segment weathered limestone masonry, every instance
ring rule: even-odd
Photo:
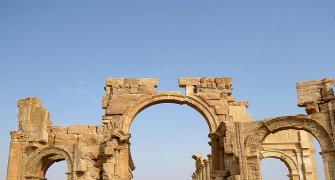
[[[18,115],[19,129],[11,132],[11,142],[7,175],[7,180],[18,180],[31,179],[40,180],[45,179],[46,170],[55,162],[63,160],[67,161],[67,180],[87,180],[91,179],[108,180],[132,180],[132,172],[135,168],[130,151],[130,126],[136,115],[146,108],[155,104],[166,103],[186,104],[192,107],[202,114],[208,125],[211,150],[207,160],[199,155],[192,156],[196,163],[196,170],[192,176],[193,180],[261,180],[260,162],[262,158],[272,157],[279,158],[288,166],[290,179],[298,180],[316,179],[314,149],[311,144],[312,138],[306,131],[310,133],[320,142],[324,164],[326,179],[335,180],[334,122],[335,100],[333,89],[334,79],[328,79],[306,82],[297,84],[299,106],[306,107],[307,115],[286,116],[268,119],[261,121],[253,121],[250,115],[246,111],[249,102],[243,101],[236,101],[232,93],[232,79],[227,77],[217,78],[179,78],[179,86],[185,89],[185,94],[177,92],[155,92],[159,80],[150,78],[108,78],[105,85],[106,94],[101,105],[105,110],[101,126],[79,125],[72,125],[67,127],[53,126],[49,117],[49,113],[42,105],[38,98],[28,98],[18,101],[19,111]]]

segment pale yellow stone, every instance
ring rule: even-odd
[[[184,87],[188,85],[197,86],[195,85],[200,85],[200,78],[179,78],[179,87]]]
[[[49,166],[55,162],[65,160],[67,164],[67,180],[94,180],[98,179],[111,180],[131,180],[136,166],[131,157],[130,128],[133,120],[137,114],[149,106],[161,103],[173,103],[190,106],[199,112],[208,124],[211,152],[206,158],[196,154],[192,157],[195,161],[195,170],[192,174],[192,180],[261,180],[260,161],[264,158],[273,157],[282,160],[289,168],[289,180],[315,180],[317,176],[312,134],[318,139],[322,148],[322,155],[324,159],[325,179],[330,180],[335,180],[335,145],[334,141],[335,127],[335,113],[334,79],[326,78],[322,80],[297,83],[298,105],[305,108],[307,115],[284,116],[257,121],[253,121],[251,115],[246,111],[249,105],[248,101],[237,101],[232,94],[232,79],[228,77],[210,78],[211,77],[197,78],[179,78],[179,86],[186,88],[185,93],[170,91],[155,92],[159,80],[152,78],[107,78],[105,88],[106,94],[101,105],[105,111],[100,125],[71,125],[67,127],[52,125],[49,113],[38,98],[34,97],[18,100],[18,130],[10,132],[11,136],[7,174],[7,180],[43,179]],[[154,141],[156,145],[165,142]],[[152,177],[157,180],[161,177]]]
[[[87,133],[88,131],[88,125],[72,125],[68,127],[68,134],[78,134]]]

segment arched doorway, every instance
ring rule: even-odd
[[[69,180],[73,179],[72,174],[73,165],[72,164],[72,159],[68,152],[62,149],[55,147],[49,147],[51,148],[37,149],[34,154],[32,154],[27,162],[26,166],[27,168],[27,172],[26,179],[33,178],[38,178],[42,179],[46,178],[46,175],[48,170],[52,165],[57,163],[60,162],[66,162],[62,165],[61,169],[65,169],[67,170],[63,173],[66,173],[66,179]],[[66,168],[63,167],[66,166]]]
[[[106,114],[103,118],[104,122],[104,126],[106,133],[110,133],[110,139],[106,142],[106,146],[104,149],[108,157],[107,162],[108,166],[104,166],[104,171],[103,175],[107,177],[111,177],[115,176],[127,178],[133,178],[132,172],[134,169],[134,164],[132,160],[131,149],[131,141],[130,137],[135,137],[130,132],[131,125],[136,116],[137,115],[144,110],[154,105],[169,103],[183,105],[187,105],[203,117],[202,119],[204,123],[208,124],[204,126],[207,127],[208,132],[203,136],[206,137],[217,130],[217,119],[216,110],[210,106],[203,98],[191,95],[187,96],[178,92],[167,91],[148,95],[135,95],[137,94],[121,95],[112,99],[110,95],[104,99],[104,106],[106,109]],[[113,154],[115,148],[122,149],[116,153],[117,155]],[[116,104],[120,103],[122,105],[111,105],[112,101]],[[147,131],[151,131],[153,129],[148,128]],[[188,155],[192,158],[192,153]],[[209,146],[207,142],[205,144]],[[214,160],[217,157],[213,157]]]
[[[276,177],[289,175],[287,176],[292,180],[317,179],[318,172],[323,174],[323,169],[317,171],[317,163],[314,157],[319,156],[316,152],[315,145],[313,142],[314,137],[309,133],[303,130],[296,130],[288,129],[269,134],[263,141],[262,146],[262,150],[260,151],[262,160],[262,172],[263,178],[267,174],[276,174]],[[278,170],[283,169],[282,165],[278,165],[273,159],[267,160],[265,158],[273,158],[281,160],[286,165],[289,170],[289,173],[281,172]],[[267,162],[264,165],[264,161]],[[268,171],[264,171],[268,168]]]
[[[209,133],[216,131],[218,126],[216,120],[215,114],[213,111],[204,100],[198,97],[194,96],[186,96],[180,93],[176,92],[160,92],[148,98],[145,98],[132,105],[123,115],[123,121],[121,131],[126,134],[129,134],[130,129],[133,121],[138,114],[142,111],[154,105],[161,104],[169,103],[183,105],[188,105],[191,110],[199,112],[198,114],[202,115],[202,120],[207,123],[208,133],[203,136],[207,138]],[[189,157],[192,157],[192,154],[189,154]],[[208,147],[207,141],[206,144]],[[149,131],[152,129],[148,129]]]
[[[202,115],[192,108],[188,106],[184,106],[168,103],[164,103],[148,107],[136,116],[131,126],[130,132],[132,137],[130,140],[131,146],[132,157],[136,167],[135,171],[133,173],[135,180],[141,180],[160,179],[164,180],[173,179],[185,179],[189,178],[194,170],[194,161],[191,155],[200,153],[205,156],[210,153],[210,147],[208,144],[209,139],[208,137],[209,129]]]

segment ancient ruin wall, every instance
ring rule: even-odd
[[[260,168],[260,160],[265,157],[264,150],[267,144],[262,142],[269,134],[290,129],[307,131],[319,140],[322,149],[326,178],[335,180],[334,169],[335,165],[334,144],[334,113],[335,101],[333,89],[334,80],[329,78],[324,80],[301,83],[297,85],[299,101],[299,106],[306,107],[307,115],[286,116],[259,121],[253,121],[250,115],[245,112],[249,102],[243,101],[236,101],[232,93],[232,79],[227,77],[219,78],[183,78],[179,79],[179,86],[185,88],[185,94],[178,92],[155,92],[159,80],[150,78],[137,79],[133,78],[108,78],[105,85],[106,94],[101,104],[105,111],[101,126],[73,125],[67,127],[53,126],[49,117],[49,113],[38,98],[28,98],[18,101],[19,112],[18,117],[18,130],[11,132],[11,141],[7,175],[7,179],[45,179],[45,174],[50,165],[58,161],[65,160],[67,164],[67,179],[75,180],[80,179],[106,179],[127,180],[132,179],[132,172],[135,167],[130,154],[130,135],[129,130],[132,122],[136,115],[144,109],[150,106],[161,103],[173,103],[189,105],[202,114],[208,125],[211,150],[210,158],[207,162],[205,167],[206,176],[197,176],[203,178],[209,178],[213,180],[233,179],[246,180],[256,180],[261,179]],[[205,160],[194,155],[195,160],[200,164]],[[197,172],[202,172],[198,167]],[[303,179],[303,175],[297,178]]]

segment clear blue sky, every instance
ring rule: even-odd
[[[0,140],[0,179],[5,179],[9,142],[9,131],[17,129],[16,108],[16,100],[29,96],[39,96],[52,114],[53,124],[62,125],[83,123],[100,124],[103,112],[100,104],[101,98],[104,94],[103,86],[106,77],[154,77],[159,78],[158,90],[179,90],[177,81],[180,76],[213,76],[232,76],[234,81],[234,95],[241,100],[248,100],[250,104],[249,112],[257,119],[288,114],[304,113],[303,109],[297,107],[295,83],[299,81],[319,79],[326,77],[335,77],[335,1],[331,0],[269,0],[213,0],[209,1],[195,0],[156,1],[112,0],[108,1],[66,0],[53,1],[45,0],[0,0],[0,87],[1,91],[0,112],[1,123]],[[194,163],[189,157],[195,152],[208,153],[206,124],[196,111],[184,106],[163,104],[151,107],[139,114],[132,127],[135,163],[137,164],[136,180],[148,180],[146,171],[151,167],[162,176],[177,179],[188,179]],[[160,154],[154,153],[151,149],[161,148]],[[198,141],[199,147],[194,148],[192,143]],[[184,171],[174,164],[183,164]],[[155,163],[161,163],[165,164],[161,168]],[[160,131],[151,131],[154,127]],[[162,156],[165,160],[157,161]],[[151,127],[148,122],[154,122]],[[175,137],[184,137],[179,140]]]

